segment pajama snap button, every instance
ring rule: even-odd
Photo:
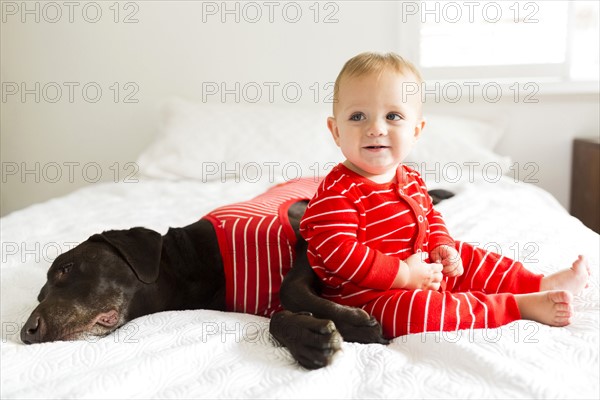
[[[425,220],[424,219],[422,215],[419,215],[417,219],[419,220],[417,221],[421,223]]]

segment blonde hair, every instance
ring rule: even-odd
[[[393,52],[384,53],[370,52],[363,52],[351,58],[345,63],[336,80],[334,87],[333,101],[334,110],[338,101],[339,89],[342,79],[350,77],[358,77],[372,73],[381,73],[386,70],[390,69],[400,74],[412,74],[420,86],[424,82],[419,71],[410,61],[406,60],[399,55]]]

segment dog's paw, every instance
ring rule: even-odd
[[[378,321],[363,310],[359,308],[340,306],[341,309],[335,319],[335,324],[344,339],[349,342],[355,342],[367,344],[376,343],[387,345],[390,341],[383,336],[382,329]]]
[[[293,357],[297,360],[299,364],[308,369],[316,369],[324,367],[331,363],[334,355],[341,347],[343,340],[334,323],[329,320],[315,318],[311,313],[292,313],[288,311],[283,311],[273,316],[270,326],[271,334],[289,350]]]

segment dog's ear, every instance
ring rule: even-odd
[[[451,192],[443,189],[432,189],[434,190],[429,190],[428,193],[432,199],[433,206],[434,205],[436,205],[442,201],[450,198],[454,196],[454,193]]]
[[[94,235],[88,240],[97,241],[102,240],[113,246],[126,261],[140,281],[148,284],[154,282],[158,279],[162,245],[162,237],[159,233],[152,230],[140,227],[136,227],[128,230],[116,230],[106,231],[101,234]]]

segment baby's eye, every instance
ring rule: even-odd
[[[364,119],[364,114],[360,113],[355,113],[351,115],[350,118],[351,121],[360,121]]]
[[[401,120],[403,119],[401,115],[396,113],[388,113],[386,117],[388,120],[397,121]]]

